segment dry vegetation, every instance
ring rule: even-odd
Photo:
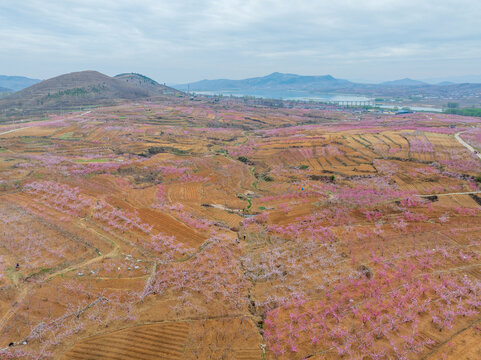
[[[177,101],[170,103],[132,103],[14,125],[0,126],[0,359],[382,359],[481,359],[481,195],[479,186],[481,162],[454,138],[455,132],[467,131],[465,140],[480,149],[479,124],[474,118],[436,114],[414,114],[386,117],[348,112],[297,108],[274,109],[227,100],[218,103]]]

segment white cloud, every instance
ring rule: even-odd
[[[0,73],[15,73],[41,77],[53,76],[63,72],[94,68],[113,74],[122,71],[146,72],[160,81],[180,82],[208,77],[240,77],[276,71],[297,72],[319,74],[331,72],[343,77],[360,77],[379,76],[389,78],[414,75],[400,72],[399,62],[403,62],[402,71],[418,72],[426,61],[433,61],[432,72],[425,77],[441,76],[442,63],[447,67],[465,67],[466,74],[479,72],[474,65],[481,57],[479,46],[481,39],[481,28],[478,24],[481,13],[481,3],[477,0],[366,0],[362,1],[348,0],[188,0],[25,0],[17,2],[0,0]],[[366,64],[368,59],[374,59],[377,65],[375,70]],[[343,63],[349,67],[340,68]]]

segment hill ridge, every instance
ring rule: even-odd
[[[22,76],[16,76],[0,75],[0,88],[6,88],[10,90],[11,91],[18,91],[33,85],[40,82],[42,81],[38,79],[34,79]]]
[[[181,90],[191,89],[200,91],[205,90],[223,90],[262,89],[293,90],[325,90],[352,87],[353,83],[347,80],[337,79],[330,75],[307,76],[287,73],[274,72],[270,74],[262,77],[255,77],[239,80],[220,79],[214,80],[202,80],[197,82],[178,85],[174,87]]]
[[[40,82],[10,95],[0,100],[0,109],[6,114],[46,111],[91,105],[105,105],[112,104],[119,100],[133,100],[150,98],[155,96],[179,94],[180,92],[160,84],[140,74],[117,77],[111,77],[94,70],[87,70],[60,75]],[[140,79],[141,75],[142,82],[127,80],[131,79]]]

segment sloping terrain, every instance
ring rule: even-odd
[[[165,85],[162,85],[150,78],[140,74],[134,73],[127,73],[123,74],[119,74],[113,78],[124,81],[130,85],[137,87],[148,92],[150,96],[159,95],[170,95],[183,94],[180,91]]]
[[[144,98],[148,96],[148,92],[97,72],[93,71],[82,71],[63,75],[43,81],[13,94],[7,98],[0,102],[0,107],[18,108],[25,109],[33,108],[44,109],[56,109],[60,107],[67,108],[71,106],[88,105],[116,99],[129,99]]]
[[[162,94],[178,93],[178,91],[171,91],[167,88],[139,75],[124,75],[117,78],[113,78],[95,71],[83,71],[63,75],[50,79],[41,82],[17,92],[5,98],[0,101],[0,110],[6,115],[36,113],[55,110],[66,110],[81,106],[105,104],[112,104],[119,100],[129,100],[144,99]]]
[[[109,359],[131,359],[146,360],[155,359],[178,360],[184,359],[183,355],[185,344],[188,334],[188,327],[186,323],[163,325],[146,325],[133,328],[87,339],[77,344],[68,352],[64,358],[66,360]]]
[[[44,360],[105,359],[225,359],[258,360],[347,359],[478,360],[481,349],[481,162],[472,149],[481,149],[480,119],[442,114],[414,114],[387,116],[300,103],[291,108],[272,108],[244,103],[244,99],[197,100],[165,96],[151,101],[129,101],[76,113],[49,115],[48,119],[0,125],[0,359]]]

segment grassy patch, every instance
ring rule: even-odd
[[[53,269],[51,268],[39,268],[36,272],[29,274],[28,277],[32,277],[37,276],[44,274],[46,274],[52,272]]]
[[[33,178],[38,179],[43,179],[45,178],[45,174],[36,172],[35,171],[32,175]]]
[[[73,138],[73,134],[75,133],[72,132],[67,132],[63,134],[58,137],[58,139],[67,140],[71,139]]]
[[[109,159],[100,158],[98,159],[76,159],[75,162],[80,163],[104,163],[109,161]]]
[[[151,147],[147,149],[145,153],[141,154],[137,154],[140,155],[145,156],[149,156],[161,153],[172,153],[176,155],[188,155],[190,151],[191,150],[184,150],[173,147],[167,146],[160,146],[156,147]]]
[[[10,266],[5,269],[5,273],[9,279],[13,284],[17,284],[23,277],[22,273],[16,270],[13,266]]]
[[[38,138],[35,137],[23,136],[21,138],[20,136],[20,141],[25,144],[30,144],[34,143],[38,141]]]
[[[462,109],[448,109],[444,111],[444,113],[449,114],[453,114],[467,116],[477,117],[481,117],[481,109],[473,108],[464,108]]]
[[[252,183],[252,186],[257,190],[258,190],[257,186],[258,182],[257,177],[255,173],[255,167],[251,167],[250,170],[251,173],[254,178],[256,178],[256,181]]]

